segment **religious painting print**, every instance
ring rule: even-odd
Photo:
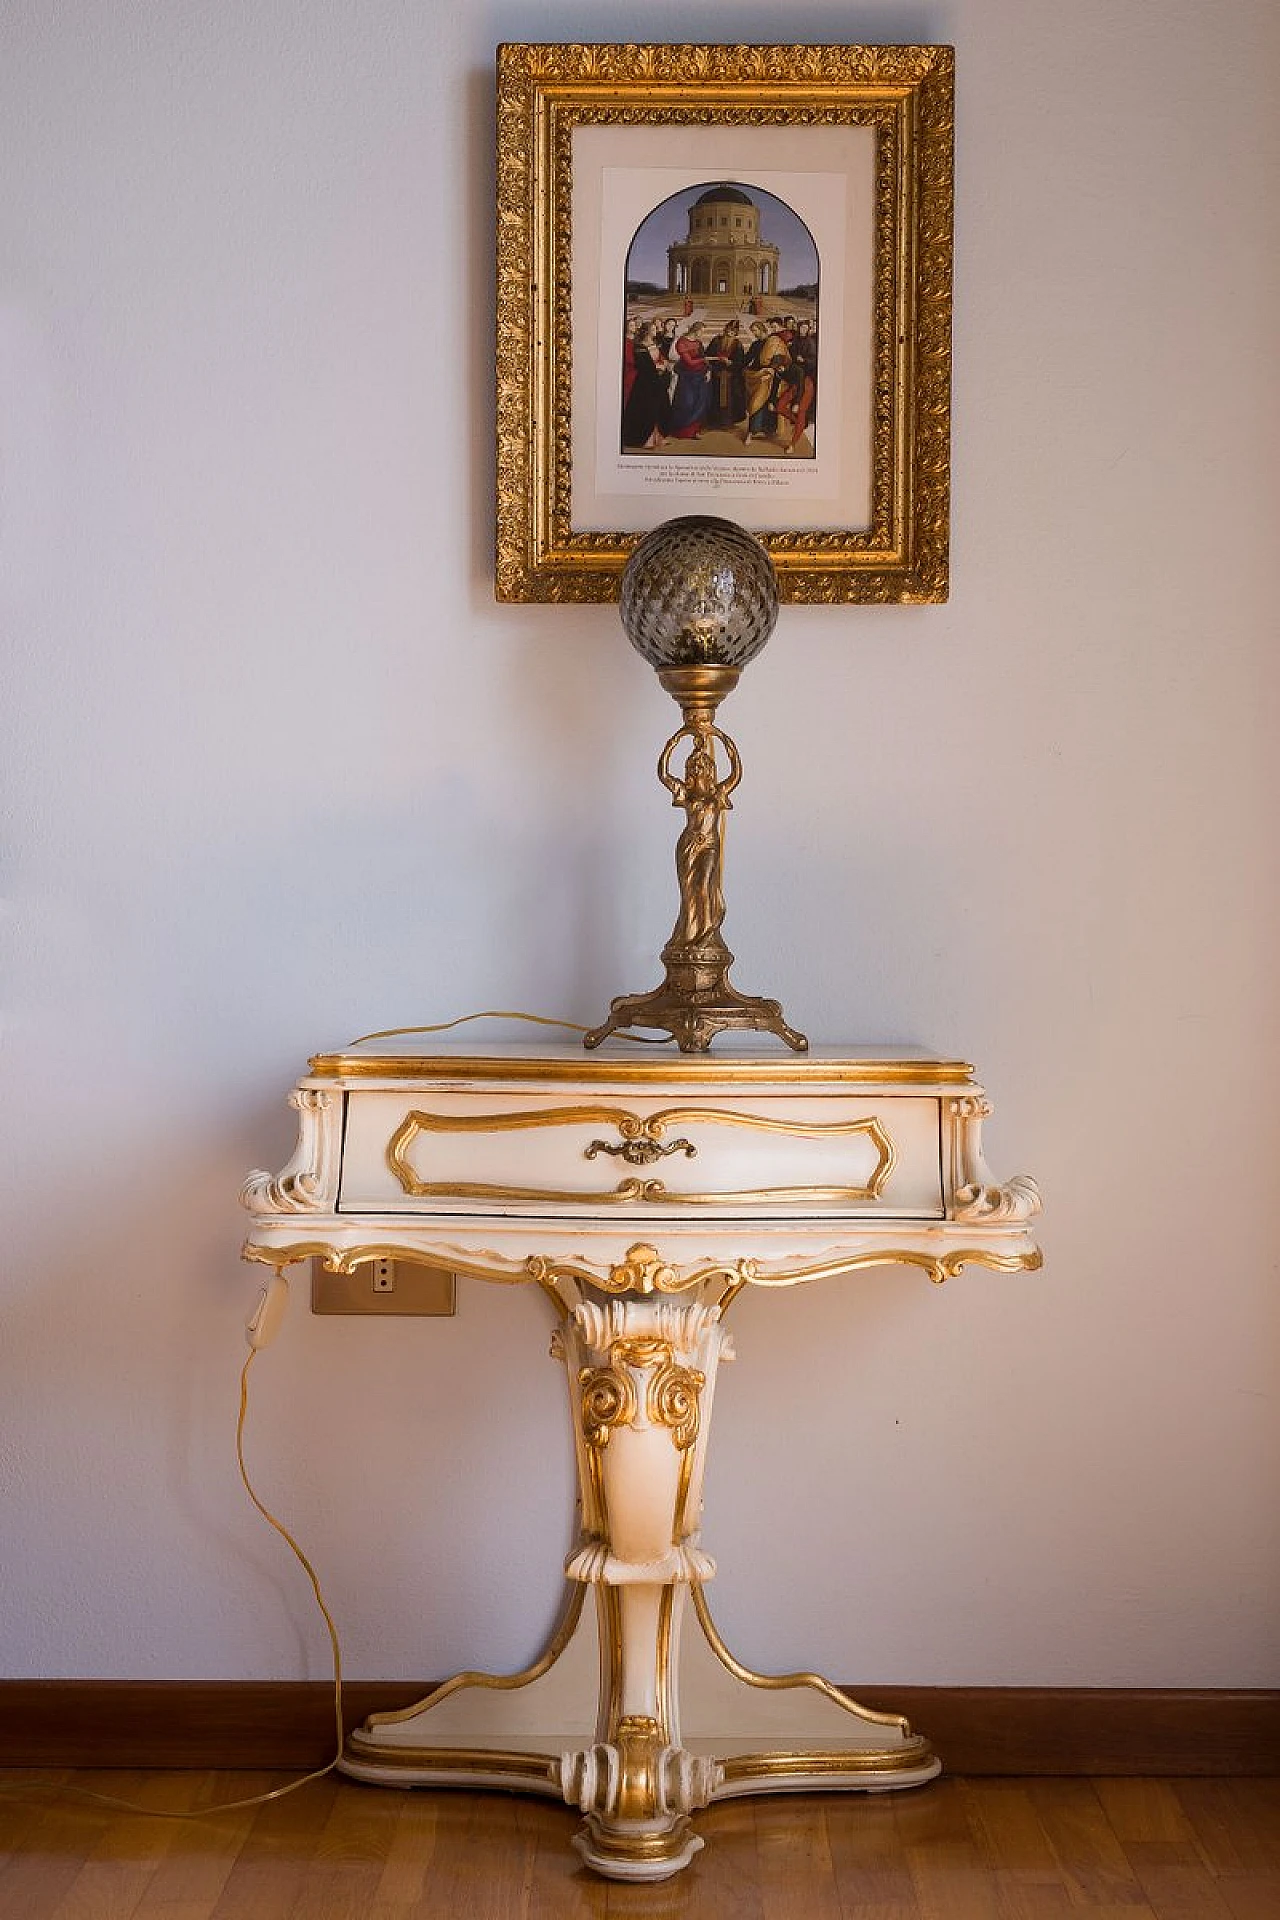
[[[504,601],[616,599],[627,558],[644,532],[677,514],[712,513],[755,531],[772,555],[783,600],[908,602],[946,599],[949,492],[953,53],[945,47],[611,46],[505,45],[498,58],[497,596]]]
[[[620,444],[623,455],[663,452],[717,459],[814,458],[817,427],[819,258],[811,232],[791,207],[760,187],[738,181],[698,183],[666,198],[636,228],[626,255],[620,401]]]

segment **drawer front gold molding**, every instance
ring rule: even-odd
[[[897,1162],[897,1152],[882,1122],[874,1115],[850,1121],[803,1121],[740,1113],[726,1108],[683,1106],[667,1108],[646,1116],[613,1106],[588,1104],[457,1116],[412,1110],[391,1135],[385,1161],[403,1192],[409,1197],[595,1204],[676,1203],[683,1205],[868,1203],[879,1200]],[[584,1148],[584,1158],[593,1161],[602,1150],[642,1164],[680,1149],[692,1158],[698,1147],[684,1138],[664,1146],[661,1138],[668,1127],[699,1122],[818,1140],[863,1135],[875,1149],[878,1163],[865,1185],[790,1186],[753,1189],[671,1193],[662,1180],[628,1178],[609,1191],[554,1189],[483,1182],[423,1181],[409,1165],[408,1152],[421,1134],[498,1133],[519,1129],[613,1124],[621,1137],[616,1147],[595,1139]]]

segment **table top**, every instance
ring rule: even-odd
[[[725,1082],[786,1085],[822,1083],[965,1087],[973,1084],[972,1066],[914,1045],[848,1043],[815,1047],[798,1055],[765,1036],[721,1036],[705,1054],[681,1054],[670,1044],[631,1043],[615,1038],[589,1052],[577,1040],[547,1039],[506,1042],[413,1030],[372,1035],[312,1058],[309,1073],[316,1080],[418,1079],[519,1080],[717,1085]]]

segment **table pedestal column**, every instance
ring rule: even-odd
[[[567,1302],[551,1351],[565,1363],[578,1469],[583,1534],[566,1567],[571,1593],[562,1623],[541,1661],[515,1677],[463,1673],[402,1713],[375,1715],[348,1742],[342,1770],[379,1784],[496,1786],[559,1796],[586,1816],[574,1843],[587,1865],[611,1879],[657,1881],[681,1870],[703,1844],[689,1816],[714,1799],[751,1793],[841,1788],[880,1790],[922,1783],[940,1770],[930,1748],[897,1716],[872,1713],[817,1675],[760,1676],[733,1658],[715,1630],[702,1588],[716,1570],[699,1543],[703,1474],[717,1368],[733,1351],[717,1304],[631,1297]],[[682,1615],[691,1590],[699,1629],[681,1649]],[[593,1636],[582,1604],[589,1588],[595,1595]]]
[[[656,1878],[686,1864],[703,1841],[690,1830],[688,1814],[707,1803],[724,1774],[714,1757],[690,1753],[682,1744],[675,1675],[681,1620],[689,1582],[712,1577],[715,1565],[696,1543],[709,1418],[717,1366],[733,1352],[716,1306],[614,1299],[604,1304],[578,1303],[553,1345],[566,1362],[578,1457],[584,1538],[565,1571],[595,1588],[602,1683],[594,1744],[562,1756],[561,1782],[565,1797],[588,1816],[574,1842],[588,1864],[613,1878]]]

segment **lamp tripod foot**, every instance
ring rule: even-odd
[[[648,994],[615,998],[606,1021],[584,1035],[584,1047],[593,1049],[612,1033],[634,1028],[662,1031],[674,1038],[681,1053],[705,1053],[717,1033],[730,1030],[770,1032],[796,1052],[808,1051],[808,1038],[787,1023],[778,1000],[740,994],[725,981],[719,994],[701,1001],[672,990],[668,982]]]

